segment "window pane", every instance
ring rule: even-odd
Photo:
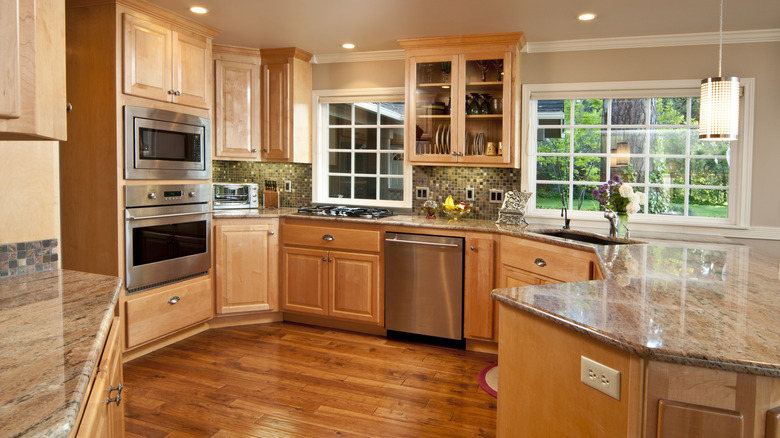
[[[680,215],[684,215],[684,189],[680,188],[668,188],[650,187],[648,194],[648,206],[650,214]]]
[[[349,125],[351,121],[351,104],[329,104],[329,125]]]
[[[563,125],[569,124],[570,120],[570,111],[571,101],[567,100],[539,100],[537,104],[537,109],[538,125],[550,126]],[[540,135],[537,136],[537,139],[550,138],[561,138],[561,130],[553,128],[540,129]]]
[[[692,125],[698,125],[699,123],[700,101],[700,97],[691,97],[691,108],[690,112],[691,122]],[[697,135],[698,137],[698,132]]]
[[[536,203],[536,208],[541,209],[562,209],[562,199],[568,199],[568,185],[552,184],[537,184]]]
[[[725,159],[691,159],[690,184],[695,185],[728,186],[729,182],[729,171],[728,164]]]
[[[691,155],[729,155],[730,142],[726,141],[700,141],[698,137],[699,134],[698,129],[691,129]]]
[[[650,149],[650,154],[684,155],[686,148],[686,129],[658,129],[650,133],[651,140]]]
[[[612,145],[613,149],[616,149],[618,143],[627,143],[629,147],[629,151],[632,155],[637,154],[643,154],[645,150],[645,143],[647,136],[647,131],[638,129],[612,129]]]
[[[537,158],[537,180],[568,181],[569,179],[569,167],[570,161],[569,157],[549,157],[541,156]]]
[[[603,99],[583,99],[574,101],[575,110],[574,123],[578,125],[601,125],[606,124],[606,113]]]
[[[376,178],[355,177],[355,199],[376,199],[376,186],[377,182]]]
[[[377,149],[377,132],[376,128],[355,128],[355,150],[373,150]]]
[[[395,102],[391,103],[387,102],[379,103],[380,107],[380,125],[404,125],[404,115],[405,107],[403,102]]]
[[[404,168],[403,153],[383,153],[380,157],[380,173],[384,175],[403,175]]]
[[[375,153],[355,153],[355,174],[376,174],[377,172],[376,161],[377,157]]]
[[[570,129],[561,130],[555,130],[557,137],[552,137],[548,138],[542,137],[537,137],[537,151],[541,153],[550,152],[564,153],[569,152],[570,146]],[[549,134],[551,130],[545,129],[540,129],[537,131],[543,135]]]
[[[380,178],[380,200],[386,200],[399,201],[403,200],[403,178]]]
[[[574,157],[574,177],[573,181],[603,181],[607,179],[606,172],[606,158],[602,157]]]
[[[404,130],[401,128],[380,128],[380,148],[384,150],[404,150]]]
[[[329,173],[350,173],[352,169],[351,162],[351,153],[345,153],[329,152]]]
[[[351,177],[345,176],[329,176],[329,197],[346,198],[350,198],[351,194]]]
[[[576,129],[575,132],[574,149],[574,153],[606,153],[606,143],[607,139],[606,134],[606,130],[598,129]]]
[[[377,125],[377,118],[378,104],[374,103],[355,103],[355,125]]]
[[[644,124],[646,119],[646,107],[647,99],[614,99],[613,98],[611,108],[612,113],[611,118],[612,125],[627,125]]]
[[[727,205],[728,191],[716,189],[691,189],[689,201],[689,216],[710,217],[724,218],[728,216],[728,209]]]
[[[674,98],[658,98],[650,99],[651,111],[651,124],[668,125],[682,125],[686,124],[688,98],[684,97],[678,97]]]
[[[574,197],[573,204],[570,208],[575,210],[592,211],[599,211],[599,203],[594,198],[593,191],[598,186],[594,185],[589,185],[585,186],[575,185],[573,189],[573,193]]]
[[[352,140],[351,135],[351,128],[331,128],[329,131],[329,149],[351,149]]]
[[[685,159],[667,158],[652,158],[651,163],[652,168],[650,175],[650,182],[654,184],[685,184]]]
[[[619,168],[612,169],[612,174],[618,174],[623,182],[634,183],[645,183],[646,181],[645,159],[641,157],[631,157],[629,161],[628,165],[617,167]]]

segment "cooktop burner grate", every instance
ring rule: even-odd
[[[320,206],[314,206],[302,207],[298,209],[298,214],[318,216],[327,216],[350,217],[372,219],[377,219],[392,216],[394,212],[385,208],[373,208],[351,207],[343,206],[324,205]]]

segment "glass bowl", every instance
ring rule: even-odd
[[[471,207],[467,207],[464,209],[459,208],[453,209],[447,209],[443,208],[439,211],[441,211],[451,220],[456,220],[454,221],[460,220],[461,217],[470,211]]]

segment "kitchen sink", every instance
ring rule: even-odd
[[[604,236],[597,234],[578,231],[558,229],[558,230],[539,232],[539,234],[587,243],[602,245],[612,245],[627,244],[644,243],[635,240],[613,237]]]

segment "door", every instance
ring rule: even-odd
[[[263,136],[262,147],[262,160],[286,160],[290,157],[291,133],[290,103],[292,98],[289,81],[290,75],[290,64],[283,64],[263,65],[262,127]]]
[[[173,102],[180,104],[207,109],[209,108],[209,101],[208,97],[211,91],[210,85],[207,79],[212,59],[210,42],[207,38],[193,35],[184,32],[178,31],[172,33],[172,88],[174,92]]]
[[[380,310],[379,304],[382,300],[379,272],[379,256],[376,255],[329,251],[330,315],[336,317],[358,321],[382,324],[384,315]]]
[[[459,136],[460,129],[458,123],[460,119],[457,115],[457,110],[462,107],[456,102],[459,98],[457,81],[458,77],[457,68],[457,55],[439,55],[437,56],[415,57],[410,58],[408,75],[409,81],[407,100],[407,116],[410,121],[406,126],[407,144],[411,148],[410,161],[415,162],[438,163],[454,163],[458,161],[459,146],[462,142]]]
[[[170,95],[173,90],[171,81],[172,33],[170,29],[164,26],[149,22],[128,14],[123,14],[124,79],[123,93],[163,101],[170,101]]]
[[[464,337],[491,340],[496,340],[494,326],[496,310],[495,302],[490,295],[494,287],[494,242],[492,236],[488,235],[477,237],[469,235],[467,237],[464,261],[465,266],[464,273]]]
[[[260,68],[259,64],[230,61],[216,60],[216,158],[243,158],[259,160],[260,156]]]
[[[271,255],[277,253],[276,227],[272,224],[248,224],[246,225],[219,225],[215,227],[216,237],[216,280],[217,312],[221,314],[239,312],[276,310],[276,298],[275,281],[276,273],[271,268]],[[272,265],[277,266],[275,260]]]
[[[327,280],[328,272],[328,252],[323,250],[288,247],[284,247],[282,254],[282,262],[284,267],[283,292],[283,310],[322,315],[328,315],[328,295],[327,290],[328,284]]]

